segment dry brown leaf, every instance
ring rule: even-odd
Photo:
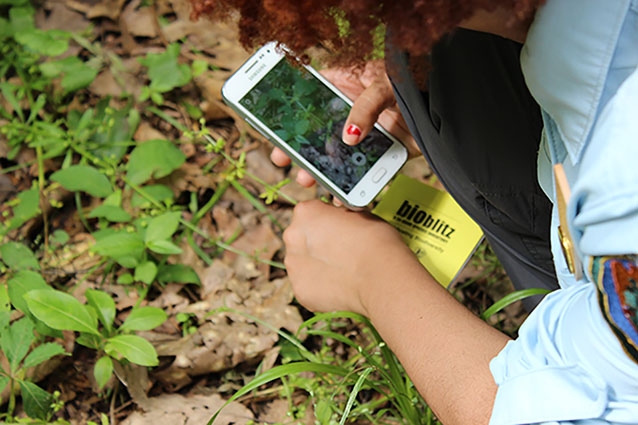
[[[107,68],[101,72],[89,86],[89,90],[95,94],[102,97],[111,96],[117,98],[121,97],[126,93],[138,97],[141,92],[141,82],[137,79],[129,72],[121,72],[116,79],[110,68]]]
[[[161,139],[166,139],[166,136],[161,132],[152,126],[146,121],[142,121],[139,125],[134,135],[134,141],[141,142],[150,140]]]
[[[241,226],[240,222],[236,215],[231,211],[231,202],[226,200],[221,200],[213,209],[212,214],[216,224],[217,234],[225,240],[231,237]]]
[[[242,315],[227,313],[206,316],[216,308],[226,306],[255,316],[277,329],[282,328],[295,332],[301,323],[301,317],[296,307],[290,305],[293,296],[289,281],[285,279],[270,281],[261,280],[250,282],[237,279],[232,268],[217,261],[207,269],[202,277],[204,300],[190,305],[181,312],[195,314],[200,322],[207,321],[193,334],[186,337],[154,342],[159,356],[175,356],[174,362],[168,367],[154,374],[157,379],[176,389],[190,382],[190,377],[231,368],[244,361],[263,355],[274,345],[278,338],[277,334],[264,327],[253,323]]]
[[[258,417],[256,421],[257,423],[272,424],[290,423],[291,419],[288,413],[289,407],[288,400],[282,399],[276,399],[266,405],[263,412]],[[305,411],[305,416],[301,419],[292,422],[296,425],[315,425],[314,409],[309,405]]]
[[[107,17],[113,20],[117,20],[124,4],[126,0],[66,0],[66,5],[70,8],[85,14],[87,18]]]
[[[142,0],[135,0],[125,6],[125,7],[121,15],[121,20],[126,26],[130,34],[134,36],[149,37],[155,37],[158,35],[156,29],[157,22],[151,6],[140,6]]]
[[[39,29],[46,30],[62,30],[79,33],[85,30],[90,24],[88,20],[82,14],[68,8],[63,1],[52,1],[47,1],[43,8],[49,10],[49,14],[36,14],[36,25]]]
[[[153,385],[148,376],[148,368],[130,363],[123,365],[119,362],[115,361],[113,363],[115,375],[126,387],[130,396],[137,405],[144,409],[147,409],[150,403],[147,393]]]
[[[251,151],[246,154],[246,159],[247,171],[258,177],[270,185],[274,185],[280,182],[284,179],[284,173],[282,169],[275,166],[270,159],[270,152],[273,147],[262,144],[260,147]]]
[[[255,227],[244,225],[247,230],[232,244],[233,247],[264,260],[271,260],[274,255],[283,245],[279,237],[273,231],[270,221],[264,221]],[[249,278],[258,277],[250,271],[252,267],[257,273],[257,275],[269,276],[270,265],[260,262],[255,265],[255,261],[226,250],[224,257],[234,262],[240,278]]]
[[[150,398],[145,412],[135,412],[122,422],[122,425],[157,425],[161,424],[182,425],[201,425],[207,423],[215,412],[223,406],[226,401],[216,394],[208,396],[200,395],[183,396],[178,394],[166,394],[161,396]],[[238,425],[252,423],[254,416],[250,410],[238,402],[230,402],[221,412],[215,421],[215,425],[229,425],[234,424]]]

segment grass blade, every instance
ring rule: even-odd
[[[494,314],[500,311],[511,304],[515,302],[534,295],[542,295],[547,294],[552,291],[550,290],[538,288],[531,288],[513,292],[507,295],[496,302],[482,313],[480,317],[481,319],[485,320]]]
[[[235,393],[213,416],[206,425],[212,425],[215,420],[223,408],[236,399],[265,384],[285,376],[305,372],[323,373],[344,376],[348,375],[350,371],[333,365],[329,365],[310,362],[297,362],[284,365],[277,366],[258,376]]]
[[[355,401],[357,396],[367,377],[373,370],[373,367],[369,367],[362,372],[355,384],[349,396],[347,403],[340,421],[339,425],[344,425]]]

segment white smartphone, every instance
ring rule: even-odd
[[[265,137],[289,155],[294,162],[307,171],[348,207],[359,208],[368,205],[404,164],[408,156],[406,148],[378,124],[361,143],[355,146],[348,146],[341,140],[342,130],[352,104],[349,99],[315,70],[307,66],[302,69],[291,65],[273,43],[261,48],[250,58],[227,80],[222,89],[222,99]]]

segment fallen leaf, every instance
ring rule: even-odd
[[[177,394],[166,394],[161,396],[150,398],[147,405],[146,412],[135,412],[122,422],[122,425],[155,425],[160,424],[201,425],[207,423],[215,412],[227,402],[217,394],[209,395],[196,395],[184,396]],[[254,416],[250,410],[238,402],[230,402],[221,412],[215,421],[215,425],[247,424],[252,423]]]
[[[125,6],[120,18],[126,26],[131,35],[145,37],[155,37],[158,35],[156,29],[157,22],[151,6],[140,6],[142,0],[135,0]]]

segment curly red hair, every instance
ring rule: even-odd
[[[375,0],[191,0],[194,20],[202,15],[214,18],[227,18],[239,15],[240,42],[249,50],[271,41],[283,43],[299,57],[310,48],[319,45],[327,46],[331,53],[328,59],[329,64],[342,66],[359,65],[373,57],[383,39],[383,33],[379,28],[386,28],[390,31],[392,43],[397,47],[408,52],[414,57],[426,55],[441,37],[452,30],[479,10],[491,11],[500,8],[511,11],[512,22],[530,17],[543,0],[396,0],[387,2]]]

